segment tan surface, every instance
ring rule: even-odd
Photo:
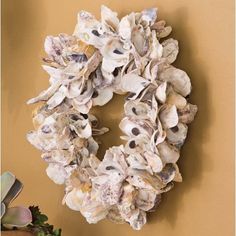
[[[4,236],[33,236],[33,234],[28,232],[16,230],[17,231],[3,231],[1,235]]]
[[[3,170],[9,170],[15,173],[24,183],[25,187],[21,196],[17,199],[16,203],[37,204],[49,216],[50,222],[63,229],[63,236],[121,235],[204,236],[233,236],[234,187],[233,180],[233,147],[234,143],[233,128],[233,88],[234,82],[233,65],[233,38],[234,34],[233,23],[234,5],[232,0],[158,0],[117,1],[99,0],[90,1],[66,0],[42,0],[38,1],[28,0],[3,0],[2,16],[3,58],[3,105],[2,109],[3,121],[3,141],[2,164]],[[191,77],[194,89],[190,100],[199,106],[199,112],[195,121],[191,126],[188,140],[182,152],[182,156],[179,162],[184,179],[183,183],[177,185],[165,198],[158,211],[150,215],[148,224],[139,232],[135,232],[127,225],[115,225],[107,221],[103,221],[96,225],[88,225],[78,212],[74,212],[61,204],[63,193],[63,187],[55,185],[45,174],[46,165],[40,158],[40,153],[25,140],[25,133],[32,128],[31,117],[32,106],[26,106],[25,101],[38,93],[47,86],[47,76],[40,67],[40,59],[43,54],[43,42],[46,35],[50,34],[54,35],[60,32],[71,33],[75,27],[77,10],[86,9],[98,15],[101,2],[117,10],[122,15],[131,11],[141,10],[145,7],[158,6],[160,11],[160,17],[167,20],[174,29],[173,36],[180,41],[181,52],[176,65],[188,72]],[[104,137],[105,147],[119,143],[117,124],[122,110],[122,98],[116,98],[112,103],[104,108],[100,113],[106,115],[103,120],[113,129],[113,133]]]

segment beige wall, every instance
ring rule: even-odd
[[[233,72],[234,32],[233,23],[234,5],[232,0],[138,0],[134,1],[102,0],[85,1],[73,0],[3,0],[2,13],[2,39],[3,62],[2,107],[3,130],[2,143],[2,171],[9,170],[16,174],[23,182],[25,186],[21,195],[15,203],[28,205],[32,204],[39,205],[43,211],[49,216],[50,222],[63,229],[63,236],[123,235],[162,236],[233,236],[233,230],[234,191],[233,170],[234,166],[233,147],[234,143],[233,128],[233,96],[234,76]],[[176,65],[188,72],[192,79],[193,89],[191,101],[199,106],[199,112],[195,121],[190,128],[188,139],[182,153],[179,163],[184,179],[183,184],[176,184],[175,188],[164,197],[163,203],[155,213],[150,214],[149,223],[139,232],[132,231],[128,225],[115,225],[107,221],[94,225],[88,225],[78,212],[74,212],[61,204],[63,193],[63,187],[55,185],[45,174],[46,165],[40,158],[40,153],[25,140],[25,133],[32,128],[31,117],[32,106],[26,106],[25,101],[38,93],[47,86],[47,76],[42,70],[40,65],[43,54],[43,42],[46,35],[50,34],[54,35],[62,32],[71,33],[75,25],[77,12],[83,8],[99,16],[99,7],[103,3],[118,11],[121,15],[147,7],[158,6],[160,11],[160,17],[166,20],[174,29],[172,36],[179,40],[181,50]],[[97,113],[107,115],[101,120],[113,129],[112,133],[107,135],[102,139],[107,144],[102,146],[102,152],[111,145],[119,144],[119,131],[117,126],[122,110],[122,98],[116,98],[113,102]]]

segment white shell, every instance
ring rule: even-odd
[[[175,106],[176,105],[169,106],[171,105],[165,105],[167,106],[163,106],[160,112],[160,115],[159,115],[161,123],[162,123],[163,127],[167,129],[176,126],[178,123],[178,115],[177,110]]]
[[[54,164],[50,163],[46,170],[46,172],[49,178],[53,180],[56,184],[63,184],[68,176],[68,175],[63,167],[63,166],[56,164]]]
[[[179,155],[179,150],[173,146],[170,145],[165,141],[161,143],[157,146],[158,148],[158,152],[159,150],[160,156],[161,158],[164,163],[176,163],[179,158],[180,154]]]
[[[84,11],[79,11],[78,20],[73,35],[60,34],[56,36],[48,36],[44,44],[47,55],[43,61],[49,65],[44,65],[43,69],[49,74],[49,88],[42,92],[36,97],[29,100],[28,104],[40,102],[45,103],[34,112],[33,117],[34,130],[27,134],[28,141],[42,152],[41,158],[48,163],[47,174],[56,184],[65,184],[65,196],[63,202],[70,208],[81,213],[89,223],[96,223],[105,218],[117,223],[127,222],[133,229],[140,230],[147,221],[146,216],[147,212],[154,211],[161,199],[161,194],[166,192],[173,188],[175,182],[181,182],[182,178],[177,164],[180,154],[180,150],[187,136],[188,124],[192,122],[197,111],[197,106],[188,103],[185,97],[191,93],[191,83],[187,73],[170,65],[176,60],[178,53],[178,41],[171,38],[164,40],[159,39],[168,36],[172,29],[163,20],[157,21],[157,8],[146,9],[140,12],[133,12],[119,19],[118,14],[102,4],[101,9],[101,20],[97,20],[91,13]],[[100,124],[95,116],[90,113],[93,106],[102,106],[108,103],[113,97],[113,93],[122,94],[127,94],[124,106],[124,116],[118,125],[123,133],[121,137],[125,143],[119,146],[114,146],[106,150],[104,157],[100,160],[97,156],[100,141],[97,136],[105,134],[109,129]]]
[[[190,80],[186,72],[183,71],[172,66],[171,66],[167,68],[159,74],[159,78],[161,81],[165,81],[170,83],[172,85],[176,92],[180,93],[184,97],[191,93],[191,85]]]
[[[185,98],[179,94],[177,93],[172,89],[171,90],[168,94],[166,101],[167,104],[174,105],[176,106],[176,108],[180,109],[184,108],[187,104],[187,102]]]
[[[166,59],[167,63],[171,64],[172,63],[176,60],[179,50],[178,43],[178,41],[171,38],[169,39],[168,39],[162,42],[163,49],[163,53],[162,56]]]
[[[158,86],[156,90],[156,94],[155,94],[157,99],[162,103],[165,103],[166,99],[166,94],[167,82],[164,82],[162,83]]]
[[[188,104],[186,106],[181,109],[179,109],[178,113],[179,117],[179,121],[183,123],[188,124],[192,122],[197,112],[197,110],[198,110],[196,105]]]
[[[134,73],[131,73],[124,76],[123,77],[121,81],[121,85],[123,90],[133,93],[138,94],[151,82]]]
[[[148,118],[151,112],[151,108],[146,103],[135,101],[130,100],[126,102],[124,106],[125,115],[127,116],[134,117],[138,119],[144,119]]]
[[[157,191],[163,187],[164,187],[164,185],[159,178],[152,175],[145,171],[141,170],[134,170],[134,169],[129,171],[129,177],[127,178],[127,182],[128,182],[132,185],[138,188],[150,190]]]
[[[133,13],[130,14],[122,18],[119,24],[118,29],[119,34],[122,38],[127,40],[132,38],[131,37],[132,30],[135,24],[135,14]]]
[[[162,170],[163,166],[163,164],[161,158],[157,155],[156,155],[151,152],[147,152],[145,153],[145,157],[146,159],[148,164],[151,168],[154,173],[156,172],[160,172]]]
[[[127,117],[123,118],[119,125],[120,129],[127,135],[131,137],[136,137],[139,133],[150,136],[151,132],[151,128],[149,129],[148,130],[141,126],[141,124],[137,123],[137,121],[132,120]],[[145,125],[144,122],[143,125]]]
[[[150,50],[150,58],[153,59],[160,59],[162,57],[163,51],[163,47],[159,42],[156,36],[156,32],[154,31],[152,31],[152,42]]]
[[[159,38],[163,38],[166,37],[170,34],[172,30],[171,26],[167,26],[165,27],[166,22],[162,20],[160,21],[159,21],[153,24],[151,28],[156,30],[157,34],[158,39]]]
[[[119,21],[118,16],[117,18],[117,13],[112,11],[112,10],[107,7],[103,5],[101,7],[101,23],[109,28],[113,31],[116,31],[118,29]]]
[[[93,106],[98,106],[96,105],[102,106],[109,102],[112,98],[113,96],[113,92],[112,88],[108,87],[106,88],[97,90],[98,96],[94,98],[92,98],[93,104]]]
[[[84,198],[85,198],[86,193],[84,193],[79,189],[74,188],[73,190],[68,193],[67,194],[64,200],[65,200],[66,205],[73,210],[78,211],[80,211],[81,206]]]
[[[140,209],[144,211],[148,211],[152,209],[155,205],[155,200],[156,202],[157,195],[155,191],[143,189],[139,189],[138,192],[136,199],[136,204],[138,207]]]
[[[156,20],[157,16],[157,8],[149,8],[144,10],[140,13],[142,14],[141,19],[142,21],[146,21],[150,26],[153,25]]]
[[[178,147],[181,147],[184,143],[185,140],[187,136],[188,126],[182,123],[178,123],[175,127],[171,128],[166,131],[166,136],[169,143]]]

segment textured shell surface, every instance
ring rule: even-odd
[[[73,210],[81,213],[89,223],[96,223],[103,219],[108,219],[115,223],[128,223],[134,230],[139,230],[147,223],[147,213],[155,210],[161,201],[161,196],[172,189],[175,182],[182,182],[182,177],[177,162],[180,157],[181,149],[187,137],[188,125],[193,121],[197,111],[197,106],[188,102],[188,97],[192,89],[190,78],[186,72],[171,65],[177,58],[179,51],[178,41],[172,38],[165,39],[172,31],[171,26],[166,25],[165,21],[158,19],[157,8],[146,9],[140,12],[133,12],[119,19],[118,13],[105,6],[101,6],[101,20],[96,19],[91,13],[82,10],[78,13],[77,24],[72,35],[62,34],[46,37],[44,47],[47,55],[43,60],[46,64],[42,66],[49,76],[49,87],[43,91],[36,97],[29,100],[28,104],[42,102],[43,104],[34,111],[33,116],[34,129],[27,134],[27,138],[30,143],[42,152],[41,158],[48,163],[46,173],[55,183],[65,185],[65,194],[63,203]],[[124,102],[124,114],[119,126],[123,134],[120,138],[124,141],[123,145],[110,147],[100,161],[98,157],[99,137],[110,130],[99,123],[96,116],[91,113],[91,109],[95,106],[101,107],[108,103],[113,97],[114,93],[127,95]]]

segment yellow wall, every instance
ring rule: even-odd
[[[91,236],[95,235],[114,236],[118,235],[167,236],[233,236],[233,193],[234,189],[233,180],[233,170],[234,166],[233,153],[233,87],[234,83],[233,64],[233,38],[234,34],[233,23],[234,5],[233,0],[129,0],[92,0],[2,0],[2,61],[2,71],[3,75],[2,88],[2,125],[3,129],[2,142],[2,171],[9,170],[16,174],[24,183],[24,190],[15,203],[28,205],[33,204],[37,205],[50,217],[50,222],[63,229],[63,236]],[[115,225],[107,221],[103,221],[96,225],[88,225],[79,212],[74,212],[61,204],[63,193],[63,187],[55,185],[45,174],[46,165],[40,158],[40,153],[26,141],[25,134],[32,128],[31,117],[31,112],[34,106],[27,106],[24,101],[36,95],[47,86],[47,76],[40,66],[43,54],[43,44],[45,36],[50,34],[54,35],[61,32],[72,33],[76,22],[76,15],[79,10],[85,9],[99,16],[99,10],[102,3],[106,4],[123,15],[132,11],[139,11],[146,7],[159,7],[160,12],[159,16],[173,26],[173,37],[179,40],[181,50],[176,65],[189,73],[194,89],[190,100],[200,108],[195,121],[191,126],[186,144],[183,149],[179,163],[184,179],[183,183],[178,185],[165,197],[163,202],[155,213],[150,214],[149,223],[139,232],[135,232],[127,225]],[[114,101],[97,113],[107,115],[101,119],[112,129],[112,133],[104,136],[103,140],[107,144],[102,146],[102,152],[111,145],[119,144],[119,132],[117,127],[122,111],[122,97],[116,97]]]

